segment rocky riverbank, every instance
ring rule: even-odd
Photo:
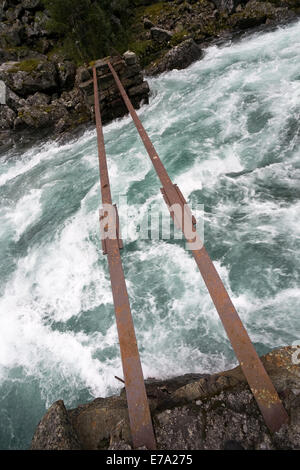
[[[16,145],[30,145],[38,139],[52,137],[65,139],[73,136],[74,131],[93,123],[93,97],[91,77],[91,64],[76,65],[55,46],[59,38],[48,28],[49,14],[41,0],[3,0],[0,4],[0,80],[5,83],[7,93],[1,95],[0,114],[0,153]],[[300,0],[274,0],[267,2],[252,0],[198,0],[171,0],[164,2],[140,0],[128,9],[128,33],[120,50],[128,47],[137,54],[113,58],[124,85],[136,108],[148,101],[149,88],[141,72],[142,67],[147,75],[155,75],[168,70],[185,68],[203,56],[205,47],[214,42],[219,42],[252,30],[256,27],[267,28],[294,20],[300,15]],[[97,64],[101,93],[100,98],[104,123],[125,115],[126,110],[117,90],[101,59]],[[111,20],[117,22],[115,15]]]
[[[37,137],[50,136],[67,138],[72,136],[72,131],[85,123],[94,122],[94,99],[93,90],[92,67],[82,66],[76,69],[75,65],[68,61],[50,61],[45,58],[36,58],[17,62],[13,61],[7,62],[0,65],[0,80],[4,81],[6,88],[5,104],[0,105],[0,147],[4,150],[14,145],[31,144]],[[144,79],[135,54],[128,53],[121,57],[111,57],[110,59],[135,107],[138,109],[142,103],[148,103],[149,88],[148,84]],[[93,64],[97,71],[102,118],[104,124],[125,115],[127,111],[105,61],[99,60]]]
[[[280,431],[272,435],[267,429],[251,392],[239,367],[213,375],[203,374],[191,374],[167,380],[146,380],[146,386],[158,447],[162,450],[186,450],[255,449],[259,450],[292,449],[300,449],[300,377],[299,350],[294,347],[285,347],[274,351],[262,357],[262,361],[276,388],[290,417],[289,423],[283,426]],[[119,395],[106,398],[98,398],[91,403],[80,405],[75,409],[67,411],[62,400],[55,402],[39,423],[32,441],[31,449],[58,449],[95,449],[128,450],[132,449],[125,392],[124,388]]]

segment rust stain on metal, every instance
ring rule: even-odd
[[[108,221],[105,220],[106,225],[101,227],[103,252],[107,253],[115,311],[121,355],[129,414],[130,425],[134,449],[145,446],[148,449],[156,449],[156,445],[144,380],[129,301],[122,264],[120,253],[123,244],[120,238],[119,225],[119,220],[116,208],[112,203],[106,157],[99,102],[97,76],[96,69],[93,68],[95,111],[98,146],[99,165],[102,201],[103,205],[108,205],[115,208],[115,217],[112,217],[103,210],[100,214],[100,225],[102,225],[103,219],[108,216]],[[110,238],[108,230],[114,224],[116,236]]]
[[[272,432],[278,431],[282,425],[288,421],[288,416],[270,379],[229,296],[217,271],[205,248],[201,242],[194,226],[194,236],[192,240],[185,235],[183,220],[170,211],[171,215],[183,232],[187,240],[200,242],[201,249],[195,249],[191,251],[225,329],[249,385],[264,418],[266,424]],[[185,201],[178,187],[173,184],[152,143],[128,97],[120,80],[112,65],[108,61],[108,65],[130,114],[134,122],[163,187],[162,192],[166,203],[169,209],[175,204],[180,204],[187,217],[192,217],[190,209],[186,207]],[[193,226],[195,221],[191,219]]]

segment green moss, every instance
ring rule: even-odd
[[[47,112],[45,113],[50,113],[52,111],[53,107],[51,106],[45,106],[44,108],[43,106],[43,111]]]
[[[151,20],[156,20],[162,13],[166,13],[172,9],[172,6],[167,2],[160,2],[143,8],[143,14]]]
[[[9,72],[14,73],[19,72],[17,71],[22,71],[30,73],[36,70],[38,65],[40,62],[40,60],[32,58],[33,59],[30,59],[24,60],[14,65],[10,70],[9,68]]]
[[[137,54],[139,58],[142,67],[147,66],[151,62],[159,57],[162,53],[167,51],[161,49],[161,45],[151,40],[146,40],[144,41],[138,41],[130,43],[128,48]]]
[[[187,35],[188,37],[188,32],[187,30],[183,30],[179,32],[178,32],[173,35],[171,41],[170,39],[170,44],[172,47],[176,46],[186,39]]]
[[[148,53],[147,52],[151,46],[152,42],[151,40],[146,40],[142,41],[139,41],[133,42],[129,44],[129,49],[136,53],[139,56],[143,56]]]
[[[26,54],[30,51],[29,47],[25,46],[18,46],[14,47],[11,47],[7,48],[7,51],[13,53],[20,54],[18,55],[24,54]]]

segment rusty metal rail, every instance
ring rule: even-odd
[[[282,425],[288,421],[288,416],[272,383],[249,337],[214,265],[200,239],[195,227],[195,221],[177,185],[173,184],[169,176],[126,93],[122,84],[112,65],[108,61],[108,65],[123,99],[134,122],[163,187],[161,190],[172,217],[183,233],[187,241],[196,245],[198,249],[191,249],[192,253],[231,343],[251,390],[260,409],[266,424],[272,433],[278,431]],[[173,208],[181,206],[181,215]],[[186,231],[187,226],[194,227],[192,231]]]
[[[125,280],[120,253],[120,249],[123,245],[120,238],[118,218],[116,206],[112,206],[112,202],[103,133],[100,109],[96,68],[93,68],[96,125],[97,133],[101,192],[103,209],[100,213],[100,219],[103,253],[107,253],[115,311],[124,377],[132,439],[134,448],[145,447],[149,449],[156,449],[156,444],[146,392],[138,348]]]

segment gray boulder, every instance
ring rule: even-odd
[[[51,99],[51,97],[45,93],[37,92],[36,93],[28,97],[26,101],[25,100],[21,100],[25,105],[30,106],[40,106],[47,105],[50,103]]]
[[[14,111],[6,105],[0,105],[0,129],[4,130],[12,128],[16,115]]]
[[[63,61],[65,62],[60,62],[57,64],[58,76],[58,81],[61,89],[64,90],[68,90],[72,89],[74,85],[76,72],[76,68],[75,64],[69,61]]]
[[[3,63],[0,67],[0,79],[4,81],[9,88],[19,95],[25,97],[38,91],[54,92],[57,88],[57,74],[55,66],[51,61],[40,61],[37,59],[30,59],[22,62],[13,62]]]
[[[149,75],[155,75],[167,71],[175,69],[183,69],[187,67],[197,60],[201,59],[203,55],[201,48],[197,45],[193,39],[187,39],[177,46],[176,46],[166,53],[165,55],[156,66],[149,69]]]
[[[149,380],[145,382],[158,448],[162,450],[221,450],[230,448],[252,450],[300,449],[300,376],[299,351],[295,362],[295,347],[282,347],[262,357],[262,361],[290,417],[290,421],[277,432],[272,435],[268,430],[240,367],[213,375],[203,374],[191,374],[167,380]],[[103,399],[98,398],[92,402],[68,411],[69,422],[78,437],[82,449],[109,449],[113,450],[130,449],[132,448],[125,389],[120,395]],[[34,446],[41,449],[55,448],[55,427],[39,425],[33,440]],[[46,424],[48,412],[41,422]],[[60,441],[57,448],[62,449]]]
[[[20,21],[21,20],[17,20],[11,25],[9,24],[1,23],[0,28],[0,47],[3,48],[16,47],[21,46],[22,42],[24,38],[25,31],[24,26]]]
[[[39,36],[43,36],[48,35],[48,32],[46,27],[48,20],[49,22],[49,17],[45,12],[41,11],[37,11],[35,14],[33,28],[35,33]]]
[[[22,0],[22,5],[25,10],[32,10],[36,9],[41,6],[41,0]]]
[[[8,87],[6,87],[6,104],[12,109],[16,112],[18,112],[18,109],[26,104],[26,103],[25,99],[21,98]]]
[[[59,400],[52,405],[37,427],[37,429],[31,445],[31,450],[80,450],[81,448],[75,431],[70,421],[69,417],[62,400]]]
[[[145,29],[150,29],[154,27],[154,25],[151,20],[147,19],[149,18],[144,18],[143,23]]]
[[[262,2],[254,0],[250,0],[246,5],[242,11],[237,13],[233,14],[229,19],[230,24],[235,28],[240,29],[245,29],[255,27],[265,23],[272,24],[276,24],[285,21],[290,20],[296,17],[296,13],[286,7],[279,8],[275,7],[272,3],[268,2]]]
[[[12,8],[9,8],[6,12],[6,16],[7,20],[12,22],[19,18],[20,18],[21,15],[23,11],[23,7],[22,4],[19,4]]]
[[[238,5],[242,4],[246,4],[248,0],[212,0],[213,3],[220,12],[226,12],[230,14],[235,10]]]
[[[156,27],[152,27],[150,31],[151,31],[151,36],[153,40],[159,43],[167,42],[168,41],[172,38],[173,34],[172,32],[161,28]]]

